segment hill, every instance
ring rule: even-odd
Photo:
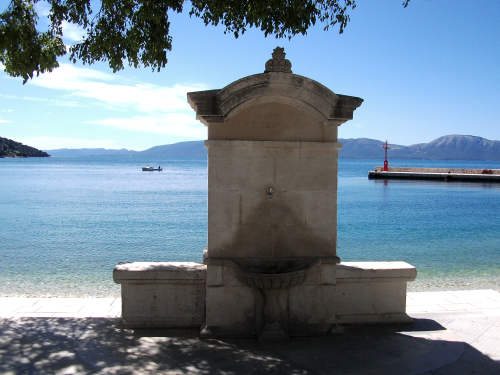
[[[440,160],[500,160],[500,142],[488,140],[484,138],[467,135],[447,135],[439,138],[428,143],[408,146],[406,152],[400,154],[406,158],[422,157],[427,159]]]
[[[45,150],[55,157],[95,157],[99,156],[121,157],[136,156],[140,152],[124,149],[116,149],[92,148],[74,149],[62,148],[64,149]]]
[[[160,146],[156,146],[144,151],[138,152],[137,156],[146,157],[207,157],[207,151],[204,146],[204,141],[190,141],[188,142],[183,142],[167,145]]]
[[[448,135],[436,139],[428,143],[423,143],[406,146],[394,144],[390,144],[389,155],[389,159],[410,159],[433,160],[475,160],[496,161],[500,161],[500,142],[488,140],[484,138],[467,135]],[[384,154],[382,147],[384,142],[376,140],[360,138],[361,139],[338,139],[344,145],[343,149],[339,152],[339,158],[364,159],[384,159]]]
[[[500,161],[500,142],[488,140],[484,138],[467,135],[447,135],[427,143],[423,143],[407,146],[390,144],[389,159],[412,159],[435,160],[473,160]],[[204,141],[191,141],[153,147],[144,151],[93,149],[70,149],[48,150],[53,156],[128,156],[151,157],[207,157],[207,151],[204,147]],[[377,140],[365,138],[339,139],[343,146],[339,153],[339,159],[384,159],[384,153],[382,146],[384,142]]]
[[[9,139],[0,137],[0,158],[6,158],[29,157],[49,157],[50,155],[43,151],[37,149]]]
[[[65,148],[61,149],[47,150],[46,151],[51,153],[52,156],[59,157],[144,157],[207,157],[207,151],[204,147],[204,141],[191,141],[153,147],[143,151],[136,151],[124,149],[117,150],[115,149],[93,148],[75,149],[69,149]]]

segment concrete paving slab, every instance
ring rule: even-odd
[[[120,299],[34,299],[19,301],[0,298],[4,316],[12,314],[9,318],[0,319],[0,374],[7,374],[213,374],[357,374],[373,375],[398,374],[405,375],[428,374],[500,374],[500,309],[479,307],[473,304],[495,304],[500,293],[493,291],[483,291],[479,294],[450,292],[428,292],[424,295],[412,291],[407,300],[419,303],[408,307],[408,312],[415,320],[415,324],[395,325],[344,326],[344,334],[328,337],[295,339],[286,343],[259,343],[252,339],[212,340],[199,340],[197,330],[126,330],[117,328],[118,318],[88,318],[93,315],[120,316]],[[435,302],[444,296],[449,300],[441,306],[427,301],[426,297]],[[474,309],[467,311],[463,310],[464,305],[472,305]],[[424,308],[429,312],[411,312]],[[54,310],[53,314],[40,312]]]
[[[80,339],[79,354],[83,360],[97,369],[99,374],[107,368],[119,368],[126,373],[140,373],[140,369],[155,363],[154,373],[165,373],[170,370],[182,374],[187,373],[278,374],[287,373],[296,374],[319,373],[342,374],[417,374],[430,367],[437,368],[450,361],[456,360],[463,354],[464,346],[451,332],[429,332],[424,336],[398,332],[397,326],[346,327],[343,335],[329,337],[303,338],[283,343],[259,343],[252,339],[198,340],[196,331],[182,337],[169,336],[161,337],[168,329],[159,334],[144,330],[133,335],[118,331],[110,326],[96,326]],[[126,359],[131,357],[135,358],[133,362]],[[151,353],[144,359],[144,353]],[[161,360],[154,358],[161,355]]]
[[[64,312],[59,312],[55,313],[52,313],[54,314],[50,317],[57,318],[87,318],[90,316],[86,313],[82,313]]]
[[[454,295],[450,292],[444,291],[440,291],[438,292],[411,292],[407,294],[415,301],[422,302],[429,304],[450,304],[458,302],[463,299]]]
[[[498,368],[495,364],[490,365],[486,364],[481,364],[473,363],[462,361],[457,361],[441,368],[438,372],[434,372],[434,374],[441,375],[499,375]]]
[[[10,298],[8,299],[4,298],[6,299],[1,299],[2,303],[0,305],[0,312],[10,311],[14,311],[20,308],[29,304],[33,304],[37,302],[36,300],[31,302],[21,298]]]
[[[471,301],[481,302],[486,299],[490,299],[500,301],[500,293],[496,292],[492,290],[463,290],[461,291],[453,291],[447,292],[450,294],[458,298],[463,301],[473,302]]]
[[[490,302],[470,302],[471,306],[472,305],[478,309],[500,309],[500,302],[492,301]]]
[[[0,304],[2,312],[7,312],[34,311],[36,310],[38,299],[32,299],[12,298],[14,299],[8,298],[0,298],[1,303]]]
[[[13,318],[27,318],[32,317],[43,318],[47,318],[54,317],[52,316],[56,313],[52,312],[20,312],[14,314]]]
[[[447,304],[442,304],[438,305],[448,311],[465,311],[478,310],[479,308],[471,304],[463,303],[453,303],[455,304],[451,304],[445,305]]]
[[[500,302],[500,292],[496,291],[493,292],[495,293],[491,293],[487,295],[487,298],[493,300],[497,302]]]
[[[83,306],[79,305],[73,306],[51,306],[43,305],[38,308],[36,312],[39,313],[72,313],[76,314],[81,310],[83,309]]]
[[[443,307],[436,304],[430,305],[425,305],[421,304],[423,305],[409,306],[407,308],[407,313],[414,312],[431,312],[446,311],[450,311]]]
[[[113,298],[24,298],[0,298],[0,304],[2,307],[0,311],[0,316],[7,318],[14,317],[50,317],[54,314],[64,314],[60,316],[69,316],[80,317],[85,316],[116,317],[121,311],[121,299]]]
[[[11,312],[0,312],[0,319],[10,319],[14,317],[15,315],[15,313]]]

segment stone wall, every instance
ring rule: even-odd
[[[256,336],[256,328],[248,330],[247,317],[238,313],[248,308],[255,312],[255,325],[262,324],[262,307],[265,299],[261,292],[238,281],[233,267],[223,265],[210,267],[211,275],[207,276],[207,265],[192,262],[166,263],[134,262],[119,264],[114,271],[114,281],[122,285],[122,326],[133,327],[199,327],[205,319],[205,310],[214,309],[219,313],[212,318],[214,334],[227,334],[227,332],[217,332],[217,328],[231,327],[233,336]],[[289,310],[281,322],[293,337],[304,333],[304,321],[309,325],[309,335],[315,327],[318,332],[323,332],[325,323],[357,324],[376,323],[407,323],[413,321],[406,315],[406,284],[416,279],[416,268],[404,262],[347,262],[339,264],[326,264],[312,268],[304,283],[282,294],[280,304]],[[205,286],[227,286],[223,288],[211,288],[212,293],[221,293],[220,298],[207,299],[205,304]],[[337,311],[332,318],[331,310]],[[223,306],[212,306],[219,303]]]
[[[232,258],[248,263],[256,258],[325,257],[335,257],[336,242],[337,188],[337,157],[341,144],[337,143],[267,141],[232,141],[210,140],[205,142],[209,154],[208,189],[208,256],[212,258]],[[273,188],[272,199],[268,194],[271,187]]]

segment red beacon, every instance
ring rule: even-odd
[[[387,151],[389,148],[388,141],[386,140],[385,144],[381,147],[385,149],[385,157],[383,171],[386,172],[388,171],[388,164],[387,155]]]

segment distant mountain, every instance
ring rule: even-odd
[[[390,144],[389,159],[414,159],[437,160],[473,160],[500,161],[500,142],[488,140],[480,137],[465,135],[447,135],[430,142],[406,146],[394,144]],[[204,147],[204,141],[190,141],[154,147],[144,151],[93,149],[68,149],[46,150],[54,156],[79,157],[94,156],[121,156],[144,157],[207,157],[207,151]],[[384,142],[366,138],[358,138],[356,139],[339,139],[343,146],[339,153],[339,159],[384,159],[384,151],[382,147]]]
[[[0,137],[0,158],[6,158],[29,157],[49,157],[50,155],[43,151],[37,149],[9,139]]]
[[[435,160],[500,160],[500,142],[488,140],[484,138],[467,135],[447,135],[427,143],[412,145],[406,148],[405,152],[397,150],[395,154],[400,158],[421,158]]]
[[[207,151],[204,147],[204,141],[191,141],[153,147],[143,151],[136,151],[124,149],[117,150],[113,149],[96,148],[72,149],[62,148],[64,149],[45,150],[51,153],[52,156],[61,157],[130,157],[191,157],[207,157]]]
[[[58,157],[93,157],[102,156],[119,157],[138,156],[138,151],[129,150],[125,149],[114,149],[94,148],[72,149],[62,148],[64,149],[45,150],[53,156]]]
[[[381,146],[386,142],[366,138],[348,139],[341,139],[337,140],[343,144],[343,148],[339,152],[339,158],[348,159],[384,159],[384,151]],[[406,147],[404,146],[390,145],[391,149],[395,147]],[[392,159],[392,152],[391,157]]]
[[[204,146],[204,141],[190,141],[188,142],[183,142],[172,144],[160,146],[156,146],[144,151],[139,152],[137,156],[146,157],[207,157],[207,150]]]
[[[436,139],[428,143],[422,143],[408,146],[404,146],[395,144],[389,144],[388,159],[394,159],[450,160],[475,160],[496,161],[500,161],[500,142],[488,140],[484,138],[467,135],[448,135]],[[338,139],[344,145],[343,149],[339,152],[339,158],[364,159],[384,159],[384,153],[382,146],[384,142],[376,140],[360,138],[362,139]]]

